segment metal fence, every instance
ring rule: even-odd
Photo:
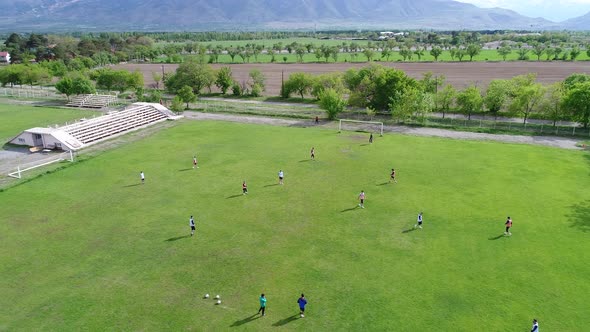
[[[585,138],[590,137],[590,129],[586,128],[568,125],[561,125],[558,121],[555,126],[552,124],[541,124],[506,122],[500,122],[492,120],[485,120],[481,119],[475,120],[444,118],[433,118],[435,117],[422,120],[415,119],[403,122],[404,124],[445,128],[456,128],[461,127],[471,129],[484,131],[488,130],[496,132],[518,132],[536,135],[547,135],[572,136]]]
[[[64,95],[51,88],[47,88],[24,86],[20,86],[16,87],[0,87],[0,96],[12,97],[33,98],[42,98],[61,99],[65,99]]]

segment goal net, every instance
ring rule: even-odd
[[[346,119],[339,119],[339,133],[343,130],[347,130],[358,131],[360,130],[372,133],[375,132],[380,134],[380,136],[383,136],[383,122],[371,121],[352,120]]]
[[[51,164],[63,161],[67,161],[72,162],[74,161],[74,155],[72,151],[67,151],[37,161],[20,165],[18,165],[16,171],[9,173],[8,176],[19,179],[21,179],[23,174],[24,173],[31,170]]]

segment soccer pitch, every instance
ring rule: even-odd
[[[590,265],[588,261],[590,225],[589,156],[584,152],[532,146],[395,135],[378,136],[371,146],[366,133],[228,123],[186,121],[150,137],[101,154],[0,193],[0,330],[270,330],[281,327],[291,330],[404,331],[526,331],[535,317],[544,331],[580,331],[590,324],[588,312]],[[258,296],[264,292],[268,300],[266,317],[257,316]],[[296,301],[303,291],[308,301],[305,318],[300,318]],[[502,236],[507,215],[514,220],[511,237]],[[424,229],[413,230],[418,212],[424,211]],[[194,214],[197,226],[196,237],[190,237],[189,216]],[[366,191],[365,209],[357,208],[359,191]],[[391,167],[396,169],[398,184],[388,184]],[[220,294],[220,306],[202,296]],[[285,172],[285,185],[277,185],[279,169]],[[197,153],[200,169],[192,169],[192,156]],[[247,180],[249,195],[242,195],[241,181]],[[315,147],[316,161],[309,161],[310,148]],[[139,172],[145,171],[146,183],[140,185]]]

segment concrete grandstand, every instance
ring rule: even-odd
[[[24,131],[9,142],[18,145],[24,145],[46,149],[67,150],[78,150],[95,143],[167,120],[174,120],[180,118],[167,108],[157,103],[135,103],[121,111],[110,112],[109,114],[91,119],[83,119],[71,124],[60,127],[52,128],[32,128]]]

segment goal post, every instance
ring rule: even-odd
[[[20,179],[22,178],[22,173],[31,170],[51,164],[58,162],[64,161],[74,162],[74,153],[70,150],[69,150],[52,157],[36,161],[28,164],[22,165],[17,165],[17,170],[8,174],[9,177]]]
[[[378,127],[378,129],[380,136],[383,136],[383,131],[384,127],[383,122],[373,121],[349,120],[351,119],[340,119],[339,122],[339,129],[338,127],[339,132],[341,132],[343,127],[343,123],[355,123],[359,125],[355,128],[367,129],[367,125],[374,125]],[[362,124],[366,124],[363,127]]]

